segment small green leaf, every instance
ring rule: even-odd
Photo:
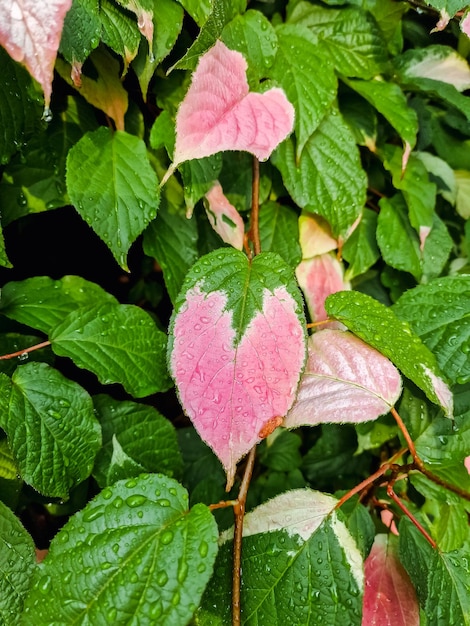
[[[18,322],[47,333],[70,313],[76,311],[77,307],[95,305],[107,303],[118,304],[116,298],[102,289],[99,285],[86,280],[79,276],[73,275],[54,280],[46,276],[36,276],[22,281],[6,283],[2,289],[0,304],[0,313]]]
[[[321,6],[316,6],[304,1],[296,3],[288,18],[288,24],[307,26],[318,39],[340,74],[350,77],[369,79],[382,72],[387,61],[386,46],[379,28],[371,15],[359,7],[350,7],[342,9],[332,9]]]
[[[247,78],[249,83],[255,86],[259,80],[267,75],[267,70],[273,65],[277,47],[277,38],[274,29],[268,19],[261,12],[249,9],[245,14],[235,16],[224,28],[220,37],[229,49],[236,50],[242,53],[248,62]]]
[[[275,471],[286,472],[299,467],[302,460],[299,450],[302,441],[299,435],[293,432],[283,429],[275,430],[260,446],[259,457],[260,462],[267,467]]]
[[[126,12],[119,6],[113,3],[109,0],[101,0],[99,13],[102,29],[102,41],[114,51],[121,56],[124,61],[124,70],[137,54],[139,46],[141,40],[141,36],[135,20],[130,14]]]
[[[323,51],[323,43],[319,43],[306,27],[283,25],[276,30],[279,43],[279,47],[274,65],[270,71],[270,75],[284,90],[289,100],[294,106],[296,111],[295,122],[295,132],[297,141],[296,156],[298,160],[306,143],[318,127],[333,103],[337,92],[337,81],[333,66],[329,58]]]
[[[29,363],[17,369],[11,380],[4,374],[0,374],[0,401],[2,409],[0,419],[0,424],[6,433],[22,478],[35,489],[45,495],[66,498],[72,488],[90,475],[96,453],[102,443],[99,425],[94,415],[91,398],[81,386],[65,377],[56,370],[44,363]]]
[[[470,564],[468,556],[470,552],[468,537],[464,546],[449,553],[432,548],[423,536],[408,519],[403,517],[399,527],[400,537],[400,558],[408,572],[416,589],[419,601],[426,615],[427,623],[439,626],[445,626],[449,624],[465,626],[469,623],[470,609],[470,597],[468,591],[468,582],[470,575]]]
[[[470,349],[470,278],[466,276],[450,276],[434,280],[426,285],[419,286],[404,293],[393,307],[395,314],[401,319],[407,320],[428,348],[433,351],[436,356],[439,366],[449,379],[462,383],[470,379],[470,362],[468,356]]]
[[[217,525],[207,506],[199,504],[188,510],[188,496],[186,490],[175,481],[165,476],[144,474],[106,488],[81,511],[74,515],[53,539],[48,555],[36,572],[32,589],[26,602],[23,624],[33,626],[47,626],[54,623],[97,624],[114,623],[166,624],[183,625],[189,622],[211,575],[217,549]]]
[[[171,159],[173,154],[175,141],[175,124],[169,112],[164,109],[157,117],[150,130],[149,142],[151,147],[155,150],[157,150],[164,147]]]
[[[188,217],[192,215],[195,205],[212,187],[220,172],[222,165],[222,158],[220,153],[200,159],[194,159],[181,164],[179,168],[182,174],[184,194]]]
[[[180,187],[170,193],[170,181],[166,186],[157,218],[149,226],[144,233],[143,242],[143,247],[145,254],[156,259],[162,269],[166,287],[172,303],[174,302],[180,290],[188,270],[196,261],[198,257],[197,243],[198,239],[198,231],[196,219],[187,219]]]
[[[183,6],[185,10],[194,20],[199,27],[202,27],[208,18],[211,12],[212,8],[212,4],[211,0],[177,0]]]
[[[144,142],[138,138],[122,131],[111,132],[108,128],[100,127],[97,131],[86,133],[82,138],[69,152],[67,159],[67,188],[73,204],[79,213],[111,250],[118,263],[127,271],[127,253],[131,245],[151,220],[155,217],[159,203],[158,179],[149,162]]]
[[[121,383],[127,392],[137,397],[143,397],[159,391],[166,391],[171,385],[165,364],[166,334],[158,330],[151,316],[139,307],[131,305],[105,304],[83,307],[67,315],[65,319],[51,330],[49,337],[54,351],[57,355],[70,357],[78,367],[87,369],[95,373],[102,384]]]
[[[70,9],[65,16],[60,45],[59,50],[66,60],[71,64],[76,62],[83,63],[94,48],[98,46],[101,34],[100,9],[98,0],[74,0]]]
[[[0,574],[0,624],[7,626],[15,626],[20,623],[24,600],[29,590],[33,573],[35,568],[35,552],[33,540],[23,527],[18,519],[6,505],[0,502],[0,560],[2,564]]]
[[[380,255],[377,245],[376,233],[377,227],[377,215],[373,210],[364,209],[361,220],[343,246],[343,257],[349,264],[345,274],[345,281],[350,280],[364,273],[376,262]]]
[[[182,461],[177,441],[175,430],[171,423],[152,407],[128,401],[118,401],[106,395],[98,395],[93,399],[96,412],[101,425],[103,436],[103,444],[96,458],[93,474],[101,488],[110,484],[110,473],[115,472],[112,467],[112,460],[120,449],[127,458],[135,462],[136,469],[141,468],[138,474],[143,471],[164,473],[170,476],[180,477],[182,469]],[[127,477],[138,475],[131,473]]]
[[[361,165],[358,150],[350,130],[337,110],[333,109],[324,119],[306,144],[298,162],[296,162],[293,141],[289,139],[282,143],[273,155],[272,160],[281,173],[286,187],[296,204],[302,208],[325,217],[329,223],[335,236],[345,235],[359,215],[365,202],[366,177]]]
[[[409,324],[399,319],[392,310],[371,297],[356,291],[343,291],[331,295],[326,299],[325,307],[329,315],[342,322],[355,334],[391,360],[402,372],[406,376],[425,392],[426,396],[433,402],[441,406],[448,416],[452,416],[452,396],[446,384],[440,376],[440,372],[434,355],[413,332]]]
[[[259,222],[261,245],[262,250],[266,252],[272,251],[277,253],[294,269],[300,262],[302,257],[302,253],[299,242],[298,217],[294,210],[287,206],[282,206],[274,201],[268,201],[261,205],[260,209]]]
[[[0,477],[4,479],[11,480],[16,479],[18,475],[18,469],[16,464],[14,460],[13,454],[9,446],[6,438],[0,439]]]
[[[403,141],[407,143],[413,148],[416,142],[416,137],[418,129],[418,120],[415,110],[409,106],[405,95],[399,86],[393,83],[375,79],[370,81],[352,80],[345,80],[347,84],[364,98],[381,113],[384,117],[397,132]]]

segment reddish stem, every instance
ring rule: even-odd
[[[5,360],[17,357],[21,357],[23,355],[34,351],[50,345],[51,341],[46,341],[41,343],[25,349],[23,349],[13,353],[4,355],[0,355],[0,360]]]
[[[392,488],[395,481],[391,481],[387,488],[387,493],[389,496],[422,534],[434,549],[438,548],[436,542],[432,539],[428,533],[420,523],[407,508],[401,501]]]

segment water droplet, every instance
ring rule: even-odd
[[[172,541],[174,537],[174,533],[169,530],[165,530],[161,535],[160,540],[163,545],[169,545]]]
[[[164,498],[162,498],[157,501],[160,506],[164,507],[168,507],[170,506],[170,502],[168,499]]]
[[[105,615],[108,623],[115,623],[117,615],[117,610],[115,607],[111,607],[106,613]]]
[[[45,595],[50,591],[52,584],[52,580],[50,576],[49,575],[45,575],[39,580],[38,585],[38,587],[41,593]]]
[[[172,604],[175,606],[177,606],[180,602],[180,593],[177,591],[176,591],[173,596],[171,600]]]
[[[157,619],[162,615],[163,609],[162,601],[160,600],[159,600],[153,604],[150,608],[149,615],[152,619]]]
[[[101,492],[102,497],[106,500],[109,500],[112,496],[112,490],[108,487]]]
[[[88,522],[94,521],[96,519],[102,516],[104,512],[104,508],[103,505],[99,505],[99,506],[85,510],[83,514],[83,521]]]
[[[123,505],[124,501],[123,500],[120,496],[117,496],[112,503],[114,508],[118,509],[119,508]]]
[[[136,479],[129,479],[125,484],[126,487],[129,488],[133,488],[137,486],[137,482]]]
[[[202,541],[199,546],[199,552],[202,558],[204,558],[207,556],[209,547],[207,542],[206,541]]]
[[[101,571],[102,570],[107,570],[111,568],[112,566],[111,562],[105,561],[100,564]]]
[[[26,196],[25,197],[24,193],[20,193],[17,198],[17,204],[22,207],[25,207],[28,203]]]
[[[47,414],[55,419],[61,419],[62,417],[62,415],[57,411],[51,409],[47,409]]]
[[[146,496],[136,494],[129,496],[126,500],[126,502],[128,506],[133,508],[135,507],[142,506],[147,500]]]
[[[47,123],[51,122],[53,118],[53,115],[51,110],[50,107],[46,106],[45,106],[43,111],[42,120],[43,120]]]
[[[166,572],[162,570],[161,571],[157,573],[156,580],[156,581],[159,586],[163,586],[166,584],[168,580],[168,576]]]

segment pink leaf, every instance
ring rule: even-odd
[[[464,463],[465,467],[470,475],[470,456],[467,456],[465,459]]]
[[[466,11],[460,22],[460,30],[470,38],[470,11]]]
[[[374,420],[381,415],[387,413],[399,398],[401,391],[401,377],[394,365],[385,357],[349,332],[325,329],[318,332],[310,337],[308,345],[308,362],[302,378],[296,400],[286,418],[284,425],[290,429],[303,425],[313,425],[321,423],[358,423]]]
[[[225,243],[227,243],[240,250],[243,250],[244,232],[244,223],[242,218],[235,207],[230,203],[224,194],[220,183],[216,182],[205,196],[208,202],[208,207],[206,207],[206,212],[210,223],[213,228],[219,235]]]
[[[389,535],[377,534],[372,549],[365,562],[365,587],[362,622],[363,626],[420,626],[419,607],[415,590],[406,571],[400,562],[395,552],[393,538]]]
[[[280,142],[292,132],[294,120],[294,108],[287,99],[282,89],[273,88],[263,93],[250,93],[246,76],[247,62],[241,53],[229,49],[219,40],[210,50],[201,57],[192,78],[192,82],[186,95],[179,108],[176,118],[176,139],[173,168],[187,160],[205,157],[221,151],[232,150],[248,151],[264,162]]]
[[[237,462],[264,436],[266,424],[281,423],[277,418],[285,416],[293,401],[304,359],[305,347],[302,328],[296,313],[296,303],[284,287],[277,287],[273,293],[264,289],[262,311],[255,314],[236,346],[236,332],[232,324],[233,313],[227,306],[227,296],[223,291],[203,292],[199,283],[186,293],[186,301],[175,318],[174,327],[174,345],[170,361],[170,366],[179,391],[181,403],[203,440],[209,444],[221,461],[227,474],[227,490],[232,486]]]
[[[335,250],[338,246],[336,239],[334,239],[331,233],[331,229],[327,221],[320,216],[306,215],[299,216],[299,239],[302,251],[302,258],[307,259],[311,257]]]
[[[420,246],[420,251],[423,252],[425,243],[428,236],[431,231],[431,227],[427,226],[420,226],[419,230]]]
[[[32,77],[39,82],[44,92],[45,104],[45,115],[47,115],[51,97],[54,65],[60,41],[65,15],[72,5],[72,0],[48,0],[44,2],[36,0],[15,0],[11,2],[0,2],[0,43],[7,51],[14,60],[25,65]]]
[[[336,292],[350,289],[350,283],[343,278],[344,271],[342,265],[332,254],[326,253],[303,261],[296,267],[296,276],[305,298],[312,321],[318,322],[327,320],[328,318],[324,305],[326,298],[331,294]],[[333,321],[329,327],[343,328],[343,325]]]

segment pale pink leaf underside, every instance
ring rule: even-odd
[[[389,536],[385,534],[377,534],[372,549],[365,562],[365,588],[363,604],[363,615],[362,622],[363,626],[419,626],[419,606],[414,588],[408,575],[391,546]]]
[[[333,293],[351,288],[349,282],[344,280],[344,271],[342,265],[333,254],[325,253],[303,261],[296,267],[296,276],[305,298],[312,321],[318,322],[327,320],[328,318],[324,305],[326,298]],[[332,322],[330,327],[342,328],[344,327],[336,322]]]
[[[209,221],[214,229],[224,242],[230,244],[235,248],[241,250],[243,249],[244,233],[244,223],[242,218],[235,207],[232,205],[224,194],[220,183],[216,182],[211,189],[207,192],[205,196],[208,202],[208,207],[206,211]]]
[[[45,1],[31,0],[14,0],[10,2],[0,2],[0,43],[15,61],[24,64],[31,75],[43,88],[46,109],[49,107],[52,89],[53,73],[54,65],[60,41],[65,15],[72,5],[72,0],[49,0]]]
[[[467,11],[462,18],[460,22],[460,30],[470,38],[470,11]]]
[[[284,287],[275,288],[274,293],[265,290],[263,301],[263,313],[259,312],[253,317],[239,343],[235,346],[235,331],[232,326],[232,311],[226,309],[227,297],[221,290],[205,294],[198,285],[187,292],[186,303],[176,317],[174,327],[174,346],[171,358],[171,369],[178,388],[182,405],[201,437],[214,451],[221,461],[227,474],[227,488],[232,486],[237,462],[261,439],[260,432],[267,423],[279,416],[285,416],[293,401],[304,359],[305,347],[302,328],[295,311],[296,304]]]
[[[305,259],[336,250],[338,243],[331,233],[331,229],[327,221],[323,218],[319,216],[307,215],[301,215],[299,218],[299,240],[302,251],[302,258]]]
[[[313,425],[321,423],[358,423],[374,420],[381,415],[387,413],[399,398],[401,391],[401,377],[394,365],[385,357],[349,332],[326,329],[313,334],[309,340],[307,365],[301,380],[296,400],[285,420],[284,425],[290,429],[303,425]]]
[[[187,160],[209,156],[221,151],[232,150],[248,151],[264,162],[280,142],[292,132],[294,120],[294,109],[282,89],[273,88],[263,93],[250,92],[246,76],[247,62],[241,53],[227,48],[222,42],[218,41],[212,48],[201,57],[192,78],[192,82],[186,95],[179,108],[176,119],[176,140],[174,156],[174,167]]]

